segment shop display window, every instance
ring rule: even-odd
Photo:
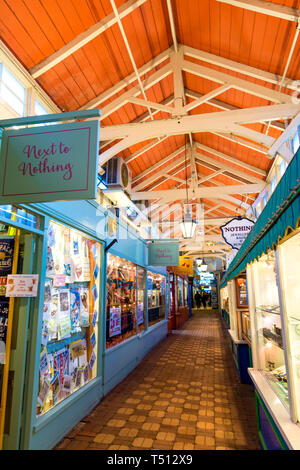
[[[293,405],[295,417],[295,421],[300,421],[300,312],[299,308],[300,304],[300,291],[299,287],[300,271],[300,233],[299,229],[292,237],[284,241],[278,248],[278,260],[282,298],[282,305],[284,314],[287,345],[287,355],[289,363],[289,374],[291,381],[293,392]]]
[[[275,259],[275,255],[273,251],[263,256],[252,264],[254,291],[255,315],[257,341],[257,350],[258,368],[264,372],[267,379],[285,405],[289,406],[288,395],[288,389],[285,359],[282,330],[282,324],[279,300],[279,288],[277,282]]]
[[[106,315],[106,347],[110,348],[137,334],[137,269],[136,265],[124,259],[108,253],[107,262],[107,292]]]
[[[75,392],[96,376],[99,306],[100,269],[102,264],[100,244],[86,237],[79,232],[68,228],[51,220],[48,231],[47,258],[43,313],[41,348],[39,370],[39,387],[37,409],[37,414],[41,415]]]
[[[246,277],[244,276],[240,276],[242,277],[238,277],[235,279],[236,293],[236,300],[237,308],[241,308],[248,307],[247,286]]]
[[[184,301],[186,307],[188,304],[188,282],[186,281],[184,281]]]
[[[138,332],[145,330],[146,326],[146,306],[147,296],[147,280],[146,271],[143,267],[138,267],[137,270],[138,284],[137,307],[137,316]]]
[[[156,323],[165,319],[166,307],[166,280],[165,276],[148,271],[147,274],[147,280],[148,302],[148,327],[149,327]]]
[[[247,341],[250,345],[251,341],[251,337],[250,322],[249,311],[245,310],[245,311],[240,310],[239,313],[240,317],[241,333],[242,339]]]
[[[184,305],[184,295],[183,280],[182,278],[178,276],[178,307],[183,307]]]

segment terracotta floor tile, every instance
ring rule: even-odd
[[[227,332],[223,326],[221,318],[217,313],[202,310],[196,313],[183,325],[182,329],[176,330],[151,351],[134,370],[103,399],[90,414],[74,427],[62,441],[57,444],[56,449],[111,450],[145,449],[158,450],[201,450],[260,449],[257,433],[255,402],[252,387],[240,383],[234,365]]]

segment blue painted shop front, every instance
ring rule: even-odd
[[[21,233],[29,248],[24,255],[22,274],[39,273],[38,297],[24,300],[15,316],[14,349],[11,355],[10,370],[14,375],[14,388],[10,390],[9,412],[6,422],[3,444],[3,449],[51,449],[81,420],[100,402],[102,398],[128,375],[151,349],[167,335],[168,291],[165,268],[147,266],[147,243],[125,224],[94,201],[73,201],[22,205],[4,212],[0,210],[0,222]],[[47,303],[47,286],[50,282],[53,288],[55,276],[49,279],[49,247],[51,240],[53,227],[61,231],[62,237],[85,241],[90,250],[89,254],[97,252],[90,281],[86,283],[80,282],[77,286],[85,287],[93,301],[92,308],[87,326],[58,339],[49,341],[49,336],[45,341],[45,307]],[[145,301],[140,315],[145,319],[142,331],[137,326],[135,335],[108,349],[106,347],[106,322],[107,259],[110,255],[117,256],[126,260],[145,272],[147,279],[151,279],[155,290],[150,294],[147,288],[144,293]],[[158,293],[158,277],[165,279],[164,290],[164,313],[154,320],[148,321],[148,307],[152,297],[162,298],[162,289]],[[57,368],[62,370],[65,365],[56,362],[63,349],[69,352],[69,369],[62,373],[69,377],[73,377],[72,391],[67,392],[67,379],[62,382],[51,373]],[[118,241],[105,253],[112,239],[108,234],[107,223],[110,218],[115,218],[118,228]],[[82,344],[82,340],[85,345],[87,363],[81,363],[74,345]],[[42,387],[47,378],[51,379],[51,397],[43,398]],[[41,359],[46,350],[50,366],[42,372]],[[66,294],[75,285],[69,284],[55,289]],[[55,378],[59,393],[65,386],[62,400],[55,397]],[[39,228],[28,222],[29,217],[39,217]],[[77,361],[75,370],[70,365],[72,361]],[[20,218],[16,214],[22,213],[28,215]],[[95,321],[92,315],[96,313]]]

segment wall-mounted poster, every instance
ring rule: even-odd
[[[144,304],[142,303],[138,303],[137,308],[137,319],[138,325],[142,324],[144,321],[144,315],[143,317],[144,311]]]
[[[39,275],[31,274],[25,275],[24,273],[19,275],[8,275],[7,278],[6,293],[6,297],[37,297],[37,292]]]
[[[111,307],[110,310],[109,329],[109,336],[111,337],[116,335],[121,334],[121,307]]]

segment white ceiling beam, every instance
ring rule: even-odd
[[[162,176],[162,178],[158,181],[150,186],[147,190],[152,190],[154,189],[160,185],[168,179],[173,179],[173,176],[177,177],[175,175],[183,171],[185,167],[182,167],[182,163],[181,166],[174,170],[170,173]],[[179,178],[177,179],[181,181],[180,182],[180,184],[183,184],[182,181],[185,183],[185,180],[181,180]],[[187,165],[188,168],[189,164],[189,162]]]
[[[146,176],[153,171],[154,171],[158,168],[164,164],[169,162],[173,157],[174,159],[173,153],[160,160],[156,163],[137,175],[132,179],[132,183],[134,183],[145,176]],[[142,150],[146,148],[145,147],[149,147],[147,146],[145,146],[140,150],[142,154],[143,152],[147,150]],[[160,142],[156,142],[156,144],[154,145],[156,145]],[[182,149],[184,148],[182,147],[181,147]]]
[[[282,79],[282,77],[276,74],[246,65],[235,61],[200,50],[193,48],[188,46],[182,45],[184,55],[195,58],[200,61],[206,62],[244,75],[270,83],[274,85],[279,85]],[[284,87],[297,91],[297,85],[293,79],[285,79],[284,83]]]
[[[186,112],[190,111],[195,108],[209,101],[219,95],[227,91],[231,88],[231,84],[226,84],[219,87],[204,95],[200,98],[184,106],[183,111]]]
[[[88,29],[84,31],[51,55],[30,69],[30,72],[33,78],[37,78],[75,52],[104,32],[118,22],[113,12],[111,13]],[[129,0],[118,8],[119,17],[123,18],[146,2],[148,0]]]
[[[229,133],[232,127],[238,133],[242,133],[246,136],[250,135],[257,137],[258,141],[270,147],[275,139],[248,128],[244,128],[240,129],[238,125],[245,124],[255,123],[261,120],[286,119],[292,118],[299,112],[300,104],[281,104],[279,105],[274,105],[246,108],[230,111],[206,113],[198,115],[192,115],[140,123],[132,123],[108,126],[102,126],[100,134],[100,140],[120,139],[129,136],[135,137],[135,142],[152,138],[168,134],[171,135],[182,134],[192,132],[211,132],[216,131]]]
[[[185,72],[193,74],[214,82],[225,84],[230,84],[234,88],[239,90],[275,103],[292,103],[292,96],[288,95],[254,83],[244,79],[241,79],[232,75],[221,72],[211,68],[196,64],[185,59],[182,64],[182,68]]]
[[[185,190],[178,189],[176,190],[146,191],[135,192],[133,191],[131,195],[131,200],[148,200],[162,198],[165,200],[172,201],[184,199],[186,197]],[[225,185],[221,187],[222,195],[238,194],[257,193],[263,190],[265,186],[264,182],[255,184],[233,185]],[[192,190],[190,196],[190,200],[192,197],[201,198],[220,197],[220,187],[201,187]]]
[[[297,22],[297,21],[300,16],[300,11],[295,8],[290,7],[282,5],[275,4],[270,2],[259,0],[216,0],[221,3],[224,3],[251,11],[258,13],[260,13],[289,21]]]
[[[237,165],[241,167],[249,170],[265,177],[267,176],[267,172],[252,165],[245,163],[238,159],[223,153],[219,151],[205,145],[197,142],[196,145],[198,149],[202,150],[218,157],[229,162]]]
[[[185,183],[185,180],[181,178],[176,177],[175,175],[169,174],[165,174],[163,175],[165,179],[170,179],[178,182]],[[183,169],[179,170],[182,171],[182,170]]]

